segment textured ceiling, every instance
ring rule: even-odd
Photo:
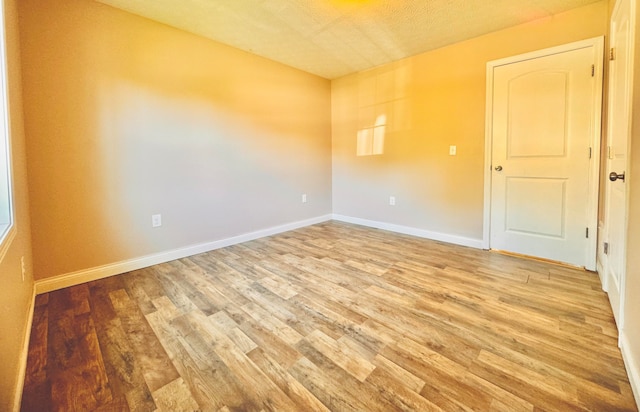
[[[96,0],[102,3],[212,39],[225,44],[331,79],[366,69],[501,29],[548,16],[573,8],[593,3],[599,0]]]

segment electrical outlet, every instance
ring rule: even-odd
[[[302,203],[307,203],[307,194],[302,194]]]
[[[390,196],[389,199],[389,205],[394,206],[396,205],[396,200],[395,196]]]
[[[161,214],[155,214],[153,215],[152,216],[152,227],[160,227],[162,224],[162,218]]]
[[[25,275],[26,271],[24,257],[23,255],[21,258],[21,266],[22,280],[24,283],[25,279]]]
[[[453,145],[451,145],[449,149],[449,155],[455,156],[457,153],[457,146]]]

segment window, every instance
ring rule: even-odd
[[[4,2],[0,0],[0,104],[0,260],[8,243],[7,238],[13,222],[13,215],[11,193],[11,164],[10,159],[11,155],[9,138],[8,115],[8,106],[6,88],[7,84],[6,79],[5,36],[4,11]]]

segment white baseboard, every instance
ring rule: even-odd
[[[26,372],[28,353],[33,320],[35,307],[36,290],[34,285],[30,305],[28,310],[27,319],[26,330],[24,334],[24,339],[21,352],[19,356],[19,368],[14,396],[13,408],[11,409],[15,412],[19,412],[20,410]]]
[[[324,215],[318,217],[286,224],[228,238],[224,239],[190,246],[105,265],[42,279],[35,282],[36,293],[40,294],[108,277],[194,255],[280,233],[331,220],[332,215]]]
[[[356,224],[369,227],[381,229],[433,240],[480,249],[482,249],[482,239],[476,239],[436,232],[405,226],[382,222],[334,214],[333,216],[333,220]]]
[[[620,333],[620,347],[632,390],[635,398],[638,409],[640,410],[640,363],[638,363],[640,360],[636,359],[631,351],[631,345],[623,329]]]

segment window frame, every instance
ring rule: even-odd
[[[13,186],[12,152],[10,126],[8,91],[7,70],[6,39],[5,4],[3,0],[0,0],[0,168],[0,179],[6,180],[6,188],[1,189],[0,198],[2,202],[6,204],[6,210],[0,211],[0,261],[2,261],[16,233],[15,224]],[[2,198],[6,195],[6,199]]]

